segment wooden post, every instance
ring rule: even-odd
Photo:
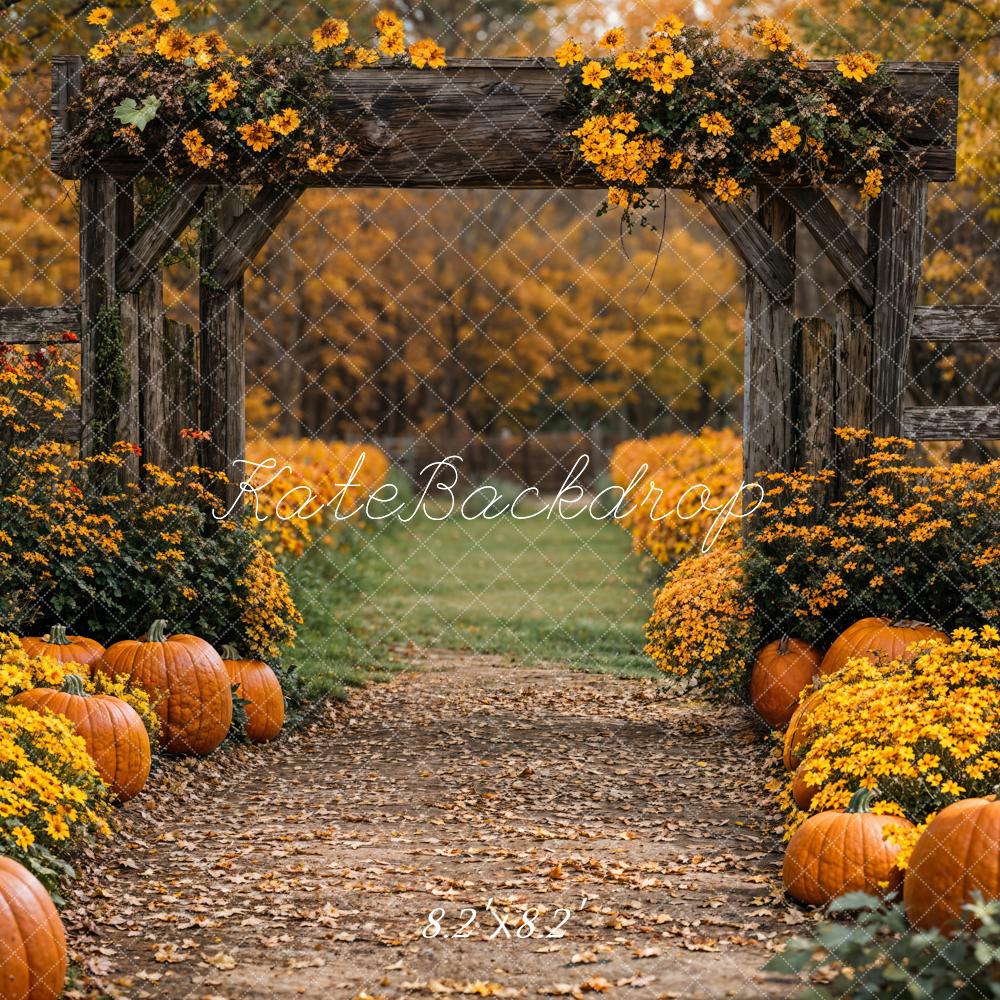
[[[87,456],[106,450],[119,440],[137,443],[140,439],[138,393],[138,345],[135,326],[130,318],[123,323],[121,304],[115,293],[115,257],[120,240],[130,232],[133,218],[131,182],[120,183],[106,174],[91,172],[81,180],[80,193],[81,403],[82,434],[81,454]],[[123,479],[133,480],[138,477],[139,457],[127,456]]]
[[[920,177],[905,176],[889,184],[873,205],[870,214],[870,251],[874,251],[875,269],[875,301],[872,316],[873,355],[871,369],[871,383],[875,406],[870,425],[876,436],[901,435],[903,426],[903,398],[908,378],[909,342],[923,258],[923,246],[927,214],[927,179]]]
[[[181,436],[181,429],[199,427],[199,386],[197,336],[191,326],[167,318],[163,331],[163,357],[160,384],[163,399],[162,416],[163,423],[158,434],[166,444],[163,465],[172,472],[195,463],[196,449],[194,442]],[[150,429],[156,434],[158,429],[155,425]]]
[[[834,332],[836,344],[836,371],[834,389],[836,420],[836,427],[862,429],[870,427],[875,410],[873,391],[873,344],[868,312],[852,290],[845,288],[835,298]],[[837,439],[836,443],[835,464],[837,471],[837,493],[841,495],[847,482],[854,473],[854,463],[865,452],[863,442]]]
[[[237,504],[245,468],[239,462],[245,458],[245,425],[244,292],[242,275],[228,288],[221,288],[211,276],[211,266],[222,236],[242,213],[243,207],[238,188],[221,190],[213,189],[206,197],[201,243],[199,298],[200,304],[199,367],[200,371],[200,426],[211,433],[211,439],[200,446],[200,464],[209,469],[224,472],[229,478],[229,484],[221,494],[227,509]]]
[[[787,285],[783,296],[779,297],[769,290],[753,270],[747,269],[746,276],[743,450],[743,473],[745,482],[752,482],[761,473],[792,469],[796,460],[795,409],[795,351],[794,280]],[[795,214],[787,202],[767,189],[758,189],[759,206],[757,216],[763,228],[790,261],[795,261]]]
[[[835,387],[837,355],[834,328],[822,318],[812,317],[797,322],[797,349],[799,380],[797,396],[798,426],[798,464],[815,472],[832,469],[835,462],[835,428],[837,424]],[[819,513],[826,511],[836,492],[836,479],[831,477],[830,481],[817,484],[811,495]]]

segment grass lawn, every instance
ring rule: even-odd
[[[621,528],[583,515],[570,522],[557,518],[437,521],[420,514],[410,524],[394,523],[376,535],[355,537],[341,552],[314,551],[298,562],[291,574],[295,595],[306,622],[291,658],[313,691],[342,695],[344,687],[383,677],[396,668],[390,646],[414,644],[506,654],[525,661],[556,660],[581,669],[614,673],[623,676],[656,675],[643,653],[643,628],[652,600],[652,583],[631,553],[628,536]]]

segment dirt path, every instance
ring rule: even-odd
[[[516,667],[501,657],[424,654],[412,658],[423,670],[365,690],[290,740],[228,759],[170,766],[153,794],[124,808],[129,829],[74,888],[67,917],[81,975],[72,995],[183,998],[415,998],[444,995],[669,998],[784,996],[788,989],[762,980],[757,971],[797,917],[776,892],[779,847],[774,818],[761,807],[765,751],[742,713],[662,698],[653,684],[552,669]]]

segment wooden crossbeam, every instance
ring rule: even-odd
[[[918,307],[915,312],[911,341],[965,343],[983,343],[1000,342],[1000,306],[960,305],[947,305],[932,307]]]
[[[494,188],[600,188],[605,186],[589,168],[573,159],[565,137],[583,111],[568,99],[561,70],[554,61],[543,59],[457,59],[438,72],[387,64],[362,69],[329,71],[324,105],[344,120],[347,131],[358,138],[357,150],[328,175],[310,175],[308,185],[321,187]],[[955,177],[957,134],[958,62],[888,62],[884,64],[903,96],[921,109],[929,121],[901,137],[901,145],[923,176],[944,182]],[[74,126],[69,112],[78,91],[79,57],[58,57],[53,64],[53,107],[57,122],[53,130],[52,165],[57,175],[74,178],[99,164],[68,161],[63,153]],[[161,176],[166,166],[158,157],[136,158],[117,150],[100,159],[99,168],[116,176],[133,176],[147,171]],[[833,61],[815,61],[809,68],[818,75],[837,74]]]
[[[225,233],[220,237],[218,246],[213,256],[210,271],[213,281],[222,289],[230,288],[241,276],[303,191],[301,186],[288,187],[277,185],[265,185],[241,214],[237,216]]]
[[[903,414],[903,433],[905,437],[922,441],[949,440],[981,440],[1000,439],[1000,406],[929,406],[905,408]]]
[[[77,305],[62,306],[30,308],[16,307],[8,307],[0,308],[0,343],[15,344],[39,344],[48,343],[66,331],[80,335],[80,311]]]
[[[158,267],[160,261],[186,227],[198,209],[207,185],[200,181],[189,181],[180,185],[166,206],[137,230],[116,256],[116,285],[119,292],[131,292]]]
[[[782,187],[779,193],[795,210],[799,219],[817,242],[839,274],[848,284],[868,309],[874,308],[874,286],[872,265],[865,250],[857,240],[828,196],[822,191],[814,187]]]
[[[699,195],[699,200],[703,203],[729,239],[732,246],[747,268],[753,272],[776,299],[784,301],[790,298],[794,286],[795,276],[795,264],[782,249],[778,247],[749,207],[741,202],[723,203],[709,196]]]

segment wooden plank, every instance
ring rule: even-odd
[[[985,343],[1000,342],[1000,306],[960,305],[947,305],[931,307],[918,307],[915,311],[911,340],[926,342],[953,343]]]
[[[835,396],[832,390],[835,383],[837,357],[834,327],[819,317],[809,317],[798,322],[798,345],[800,382],[798,394],[799,436],[799,464],[817,470],[833,468],[835,459],[835,440],[834,431],[836,423]]]
[[[753,269],[747,269],[746,277],[743,449],[744,482],[753,482],[759,474],[792,469],[796,462],[795,403],[796,377],[794,299],[794,270],[790,280],[784,281],[784,296],[776,297]],[[759,194],[758,220],[766,235],[789,261],[795,260],[795,215],[786,202],[763,189]]]
[[[157,269],[162,258],[173,245],[199,208],[200,202],[207,185],[199,181],[190,181],[179,184],[169,202],[156,215],[145,222],[119,250],[116,266],[116,284],[119,292],[133,291],[148,275]]]
[[[69,332],[79,336],[80,330],[80,311],[78,306],[67,305],[48,307],[8,307],[0,308],[0,343],[13,344],[45,344],[59,340],[61,334]]]
[[[872,207],[870,232],[875,256],[875,304],[872,316],[872,334],[874,350],[872,361],[872,391],[876,402],[869,426],[877,436],[895,436],[901,434],[903,398],[908,379],[909,341],[923,257],[923,246],[927,214],[927,181],[922,178],[903,177],[888,185]]]
[[[52,124],[50,140],[50,164],[53,171],[64,177],[64,147],[67,139],[74,129],[78,115],[68,109],[79,94],[80,76],[83,65],[82,57],[75,55],[54,57],[52,63],[51,94],[51,106]],[[81,176],[78,166],[74,176]]]
[[[793,290],[795,275],[794,259],[778,245],[748,206],[741,202],[724,203],[706,195],[698,196],[728,238],[732,247],[745,265],[774,297],[781,300],[787,299]]]
[[[48,439],[62,443],[80,445],[82,429],[80,410],[75,407],[65,412],[62,419],[52,422],[47,433]]]
[[[241,214],[235,218],[229,229],[221,235],[212,260],[211,273],[214,280],[221,288],[227,288],[240,278],[303,191],[302,186],[265,185]]]
[[[927,406],[905,408],[903,418],[903,434],[908,438],[925,441],[944,440],[985,440],[1000,439],[1000,406]]]
[[[875,407],[872,386],[873,345],[867,309],[850,289],[844,289],[835,297],[834,322],[836,366],[832,392],[835,400],[836,427],[863,429],[869,427]],[[864,442],[840,440],[836,441],[835,467],[838,473],[838,493],[843,492],[844,484],[855,475],[855,463],[865,452]]]
[[[163,332],[163,363],[161,383],[164,400],[164,422],[161,434],[166,455],[162,465],[170,472],[196,463],[196,446],[193,440],[180,436],[184,428],[199,428],[199,408],[198,337],[190,326],[167,318]]]
[[[200,395],[200,429],[209,431],[212,439],[199,445],[199,460],[202,467],[225,473],[229,478],[228,486],[220,491],[226,510],[238,511],[241,507],[239,485],[244,475],[245,435],[244,287],[241,274],[229,288],[220,288],[210,277],[210,267],[223,234],[228,231],[244,209],[237,189],[211,190],[206,196],[201,253],[201,279],[199,289],[200,332],[199,339]]]
[[[137,363],[135,378],[140,416],[140,443],[142,450],[142,462],[163,466],[165,445],[160,431],[163,421],[163,405],[162,373],[164,364],[162,344],[164,317],[163,283],[161,274],[157,273],[148,277],[133,291],[122,296],[122,309],[123,325],[131,331],[136,343]]]
[[[869,310],[874,307],[874,290],[872,268],[865,250],[855,237],[826,193],[814,187],[783,187],[780,194],[793,206],[800,220],[820,246],[840,275],[854,291]]]
[[[553,61],[536,59],[450,60],[447,70],[429,71],[386,64],[364,69],[330,71],[327,106],[345,119],[346,132],[359,137],[357,153],[345,159],[333,173],[308,177],[308,186],[441,188],[446,187],[497,188],[605,187],[592,171],[572,159],[564,138],[580,113],[567,98],[561,71]],[[940,122],[903,136],[903,145],[920,163],[919,170],[930,179],[946,181],[954,178],[957,140],[958,63],[885,63],[903,94],[919,104],[940,108]],[[164,163],[115,154],[101,161],[105,170],[126,177],[145,171],[163,175]],[[59,127],[60,142],[53,147],[53,169],[63,177],[78,177],[81,165],[66,161],[61,137],[70,127],[65,123]],[[815,73],[836,73],[832,61],[812,62]]]
[[[115,249],[122,234],[127,233],[131,224],[131,181],[119,182],[105,174],[93,172],[85,176],[80,185],[81,417],[82,423],[81,452],[85,457],[110,449],[116,441],[138,442],[140,436],[137,386],[138,350],[134,324],[125,325],[114,290]],[[138,476],[139,460],[135,455],[127,457],[119,478],[129,482]]]

